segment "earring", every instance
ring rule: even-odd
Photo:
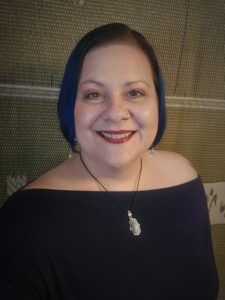
[[[80,152],[81,150],[80,146],[76,138],[74,138],[74,143],[75,141],[74,148],[75,153],[76,152]]]
[[[70,147],[69,152],[69,158],[72,158],[73,154],[74,153],[72,149]]]
[[[150,150],[150,156],[153,157],[155,156],[155,150],[156,149],[152,148]]]

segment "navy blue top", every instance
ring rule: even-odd
[[[212,247],[209,220],[206,199],[200,177],[189,182],[172,187],[138,192],[136,203],[133,213],[141,225],[142,231],[140,236],[134,236],[129,229],[128,218],[119,206],[115,204],[106,192],[72,191],[43,189],[21,190],[8,199],[0,211],[0,299],[30,299],[74,300],[79,299],[118,299],[141,300],[150,299],[157,300],[162,299],[181,300],[216,300],[218,291],[218,280]],[[111,192],[125,208],[129,209],[133,194],[132,192]]]

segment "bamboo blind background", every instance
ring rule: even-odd
[[[225,33],[225,0],[144,0],[140,1],[132,0],[109,1],[105,0],[11,0],[13,1],[1,0],[0,5],[0,132],[1,138],[0,161],[0,205],[7,199],[7,177],[18,175],[27,175],[28,182],[68,157],[68,148],[59,131],[56,114],[57,95],[67,57],[78,40],[84,33],[101,24],[118,21],[126,23],[144,34],[154,46],[162,68],[165,80],[168,110],[168,125],[165,136],[160,147],[180,152],[190,159],[199,172],[204,182],[225,182]],[[213,240],[220,280],[220,291],[219,300],[225,299],[225,224],[212,225]]]

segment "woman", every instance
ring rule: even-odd
[[[175,153],[164,151],[154,151],[154,147],[159,143],[165,129],[165,110],[163,81],[156,57],[152,48],[142,35],[123,24],[108,24],[95,29],[84,36],[75,48],[69,59],[66,67],[59,98],[58,111],[61,129],[73,152],[72,157],[13,195],[6,203],[1,212],[1,293],[8,299],[184,299],[217,299],[218,281],[211,241],[209,220],[205,196],[201,181],[196,172],[186,159]]]

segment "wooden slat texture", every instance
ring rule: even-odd
[[[158,56],[166,84],[166,94],[168,98],[168,124],[165,136],[159,148],[174,150],[186,156],[194,165],[205,182],[220,182],[225,181],[225,54],[225,1],[183,0],[141,0],[96,1],[84,0],[22,0],[18,1],[0,1],[0,85],[24,85],[30,87],[26,97],[21,97],[21,90],[17,88],[17,95],[0,94],[0,131],[1,137],[0,160],[0,207],[7,196],[7,177],[25,176],[29,182],[67,157],[69,148],[59,132],[56,114],[56,101],[55,94],[60,85],[66,60],[73,47],[83,34],[98,25],[115,21],[126,23],[144,34],[153,45]],[[213,240],[221,284],[219,300],[225,300],[225,249],[224,244],[225,230],[223,225],[212,225]],[[47,87],[46,94],[37,89],[32,94],[32,87]]]

